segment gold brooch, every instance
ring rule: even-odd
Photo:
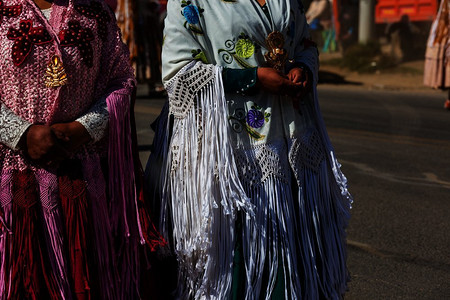
[[[284,37],[279,31],[274,31],[267,36],[266,40],[266,44],[268,51],[264,56],[269,66],[283,73],[288,54],[284,48]]]
[[[47,87],[57,87],[61,86],[66,85],[68,81],[66,72],[65,71],[62,63],[60,59],[57,55],[54,55],[50,61],[47,67],[45,77],[45,83]]]

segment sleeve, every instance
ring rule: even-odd
[[[194,60],[200,60],[207,65],[209,60],[207,56],[207,52],[201,44],[205,34],[196,34],[196,32],[203,32],[207,29],[202,28],[201,11],[192,11],[193,14],[190,18],[190,22],[196,22],[195,26],[189,23],[183,13],[183,9],[179,1],[175,0],[169,0],[167,4],[167,15],[165,20],[164,33],[164,39],[162,53],[162,78],[165,85],[174,76],[185,66],[190,62]]]
[[[24,120],[12,112],[7,106],[0,102],[0,143],[2,143],[14,150],[19,150],[18,147],[19,142],[22,136],[26,131],[32,124]]]
[[[238,93],[248,95],[252,95],[257,89],[257,67],[253,68],[243,69],[238,69],[224,68],[222,72],[222,76],[223,84],[225,92]]]
[[[209,67],[208,50],[208,44],[206,30],[201,17],[202,10],[196,6],[196,10],[189,10],[178,1],[173,0],[169,0],[167,10],[167,16],[165,20],[164,41],[162,56],[162,65],[163,81],[169,94],[175,95],[172,99],[178,98],[179,101],[190,99],[200,90],[198,88],[191,92],[173,82],[183,83],[173,77],[186,77],[186,72],[179,72],[192,61],[200,61],[201,64],[196,63],[196,68],[189,68],[191,73],[189,78],[204,78],[204,73],[213,70]],[[222,72],[223,87],[226,92],[243,93],[248,95],[252,94],[256,91],[257,75],[257,68],[239,69],[224,68]],[[184,99],[176,96],[183,95]],[[192,73],[197,71],[197,75]],[[200,82],[197,86],[201,86]]]
[[[109,114],[105,97],[101,97],[88,112],[76,120],[84,126],[88,132],[94,142],[98,142],[104,137],[108,123]]]

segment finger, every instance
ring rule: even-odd
[[[53,128],[51,128],[51,129],[53,133],[56,138],[63,141],[68,142],[70,141],[70,138],[63,132],[57,129]]]
[[[295,79],[295,74],[292,72],[291,71],[288,75],[288,79],[293,82]]]
[[[302,77],[297,74],[293,77],[295,78],[292,80],[294,84],[295,83],[302,83]]]

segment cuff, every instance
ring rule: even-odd
[[[86,129],[94,142],[98,142],[104,137],[106,129],[108,125],[109,117],[109,113],[107,107],[106,98],[102,98],[84,115],[79,118],[75,120],[83,125]]]
[[[222,78],[225,92],[230,92],[241,93],[246,95],[250,95],[255,93],[257,89],[256,85],[257,81],[257,68],[239,69],[234,69],[224,68],[222,72]]]
[[[10,148],[15,151],[19,150],[19,143],[23,135],[32,124],[28,121],[24,120],[12,112],[9,108],[4,105],[0,103],[0,142],[4,144]]]

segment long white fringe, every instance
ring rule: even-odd
[[[167,159],[166,192],[163,196],[163,211],[171,210],[172,219],[168,221],[167,216],[163,216],[163,234],[168,237],[167,223],[172,223],[175,248],[180,265],[180,277],[179,298],[186,299],[193,297],[197,299],[226,299],[231,291],[233,254],[235,244],[234,225],[237,210],[241,209],[253,216],[253,209],[239,181],[232,148],[227,116],[228,112],[221,79],[222,67],[214,67],[214,80],[203,87],[197,94],[195,101],[184,118],[174,118],[173,133],[169,147],[169,154]],[[170,202],[170,208],[166,207]]]
[[[345,292],[347,280],[345,233],[352,198],[346,187],[347,181],[331,151],[316,171],[304,167],[297,175],[297,182],[271,176],[259,185],[246,185],[244,189],[239,180],[228,130],[227,107],[223,92],[220,67],[215,67],[214,80],[204,85],[197,94],[193,105],[186,105],[190,109],[181,117],[175,118],[165,166],[165,185],[162,203],[162,231],[166,238],[170,236],[170,224],[173,229],[174,243],[180,265],[178,299],[228,299],[233,281],[232,272],[236,237],[234,231],[237,208],[246,211],[243,221],[243,256],[245,264],[245,299],[270,299],[281,267],[284,275],[285,295],[286,299],[340,299]],[[319,124],[324,139],[325,149],[331,149],[323,124]]]

